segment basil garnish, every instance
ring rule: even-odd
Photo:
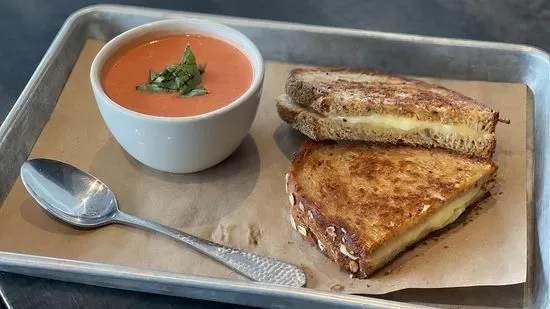
[[[192,51],[190,45],[187,45],[181,60],[179,64],[170,64],[162,71],[156,74],[153,70],[149,70],[148,83],[136,86],[136,90],[140,91],[156,93],[161,92],[176,92],[185,97],[191,97],[201,95],[208,93],[202,84],[201,79],[201,75],[205,72],[206,64],[197,64],[196,61],[195,56]]]

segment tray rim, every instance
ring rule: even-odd
[[[386,300],[356,295],[322,291],[303,287],[297,288],[246,281],[240,281],[204,276],[184,274],[111,264],[90,262],[69,259],[55,258],[18,253],[0,251],[0,270],[9,272],[15,269],[14,273],[85,284],[98,285],[98,281],[92,277],[120,279],[124,281],[147,282],[154,280],[160,285],[173,286],[179,286],[183,285],[194,288],[212,289],[218,291],[228,291],[240,294],[244,292],[249,295],[255,295],[283,297],[299,301],[309,302],[312,296],[316,297],[316,301],[329,306],[348,304],[379,308],[399,309],[404,308],[416,309],[431,308],[426,306]],[[140,288],[136,286],[133,290],[143,292],[156,293],[168,295],[190,297],[177,292],[161,289]],[[70,276],[76,274],[89,274],[92,278],[84,280],[71,280]],[[117,288],[119,284],[112,284],[102,281],[100,286]],[[257,303],[249,304],[245,302],[233,302],[237,304],[259,306]],[[220,301],[216,298],[204,297],[205,300]],[[37,276],[33,270],[39,272]]]
[[[367,297],[302,288],[297,289],[278,286],[175,273],[103,263],[88,262],[0,251],[0,270],[66,281],[85,283],[105,286],[106,284],[92,280],[74,280],[70,274],[81,273],[101,278],[114,278],[122,281],[127,285],[131,285],[135,281],[149,281],[154,278],[155,282],[183,287],[198,288],[230,292],[239,295],[266,295],[276,297],[284,297],[298,301],[310,302],[313,295],[320,304],[331,306],[338,305],[395,308],[429,308],[424,306]],[[71,30],[79,23],[96,14],[115,11],[130,14],[146,15],[153,17],[167,18],[171,14],[185,15],[212,19],[237,25],[250,25],[267,28],[293,30],[317,33],[328,33],[338,35],[368,37],[393,41],[402,41],[433,45],[447,45],[506,50],[536,57],[550,65],[550,55],[542,49],[527,45],[417,35],[324,26],[227,16],[132,6],[114,5],[92,5],[77,10],[67,18],[47,50],[32,76],[3,122],[0,126],[0,145],[11,130],[10,125],[20,117],[26,106],[26,99],[31,93],[56,53],[57,48],[63,46]],[[221,301],[208,295],[190,296],[185,292],[174,290],[157,290],[122,287],[132,290]],[[257,302],[251,304],[233,299],[232,303],[260,306]],[[125,284],[108,284],[109,287],[121,287]],[[127,275],[125,279],[120,274]]]

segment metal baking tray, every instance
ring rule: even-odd
[[[533,191],[531,195],[533,205],[529,256],[531,257],[527,282],[517,287],[473,287],[466,297],[506,299],[509,291],[518,289],[525,308],[550,308],[549,292],[550,274],[550,127],[548,121],[550,114],[550,57],[546,52],[532,47],[516,45],[323,27],[133,7],[102,5],[81,9],[70,16],[61,29],[0,129],[0,205],[18,176],[20,166],[28,156],[50,115],[86,39],[107,41],[125,30],[144,23],[170,18],[203,17],[235,27],[256,43],[266,60],[315,65],[338,65],[362,68],[371,68],[399,73],[440,78],[522,83],[528,85],[532,96],[534,126],[533,131]],[[4,252],[0,252],[0,270],[29,275],[74,282],[140,291],[273,308],[331,308],[339,305],[345,308],[420,308],[418,305],[375,298],[326,292],[303,288],[291,288],[135,268]],[[491,301],[467,303],[476,307],[495,306]]]

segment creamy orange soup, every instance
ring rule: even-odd
[[[128,109],[145,114],[159,116],[177,117],[198,115],[213,111],[229,104],[242,95],[251,85],[253,74],[252,66],[248,58],[239,49],[228,43],[215,38],[199,35],[180,35],[163,37],[143,43],[134,44],[122,49],[112,60],[107,63],[102,75],[102,85],[107,95],[116,103]],[[204,95],[192,97],[183,97],[175,93],[149,93],[136,90],[136,86],[147,82],[150,70],[161,72],[167,65],[180,62],[183,53],[188,43],[190,45],[198,63],[207,65],[205,73],[201,76],[202,82],[208,93]]]

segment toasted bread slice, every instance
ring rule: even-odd
[[[286,93],[288,97],[279,98],[280,111],[287,112],[290,103],[301,106],[307,111],[311,112],[319,119],[330,120],[322,122],[323,126],[318,127],[320,122],[308,124],[309,130],[320,134],[309,136],[314,139],[333,139],[358,140],[394,143],[398,141],[406,144],[446,148],[466,155],[489,158],[493,155],[496,142],[494,131],[499,118],[498,112],[492,110],[470,98],[451,90],[424,82],[371,71],[363,71],[340,68],[300,68],[292,70],[286,83]],[[295,121],[287,116],[285,120],[301,131],[307,129]],[[303,123],[313,118],[304,116]]]
[[[286,184],[290,202],[290,220],[293,227],[306,239],[339,265],[342,270],[348,271],[358,278],[365,278],[384,265],[405,249],[435,230],[440,229],[457,219],[467,207],[485,197],[493,185],[497,167],[490,160],[474,159],[443,150],[375,144],[355,143],[321,143],[308,140],[303,144],[293,160]]]

